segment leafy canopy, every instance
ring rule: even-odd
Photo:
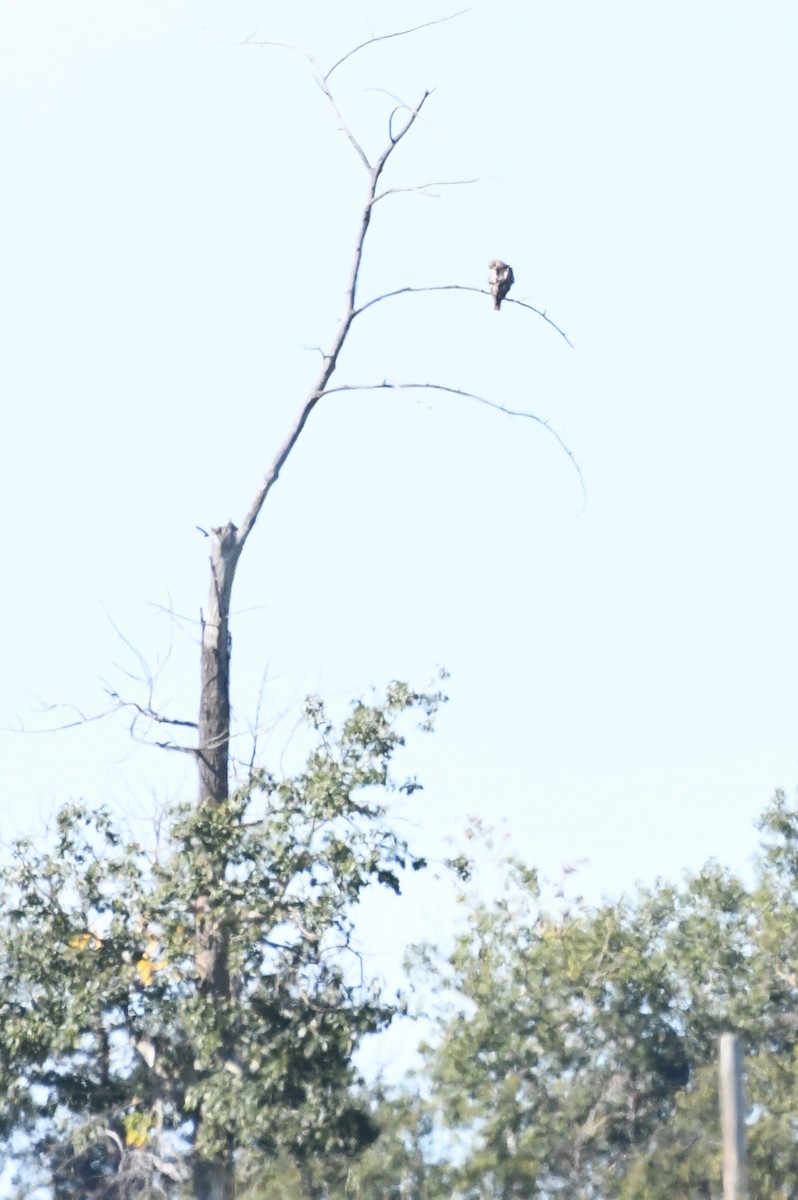
[[[332,1179],[338,1164],[374,1141],[377,1130],[367,1105],[358,1099],[352,1055],[363,1036],[386,1027],[402,1003],[385,1001],[377,984],[364,979],[353,941],[356,906],[374,884],[399,894],[402,872],[425,867],[388,822],[384,797],[392,788],[412,792],[419,784],[392,779],[391,762],[404,741],[401,716],[414,709],[428,728],[442,696],[393,684],[381,703],[355,703],[338,729],[318,699],[306,704],[311,746],[303,769],[285,780],[261,770],[224,805],[182,806],[170,813],[156,848],[146,848],[124,837],[109,812],[72,804],[59,813],[50,846],[40,850],[31,838],[16,842],[0,875],[0,1144],[17,1166],[22,1196],[42,1185],[55,1197],[179,1196],[186,1188],[192,1158],[234,1151],[242,1182],[265,1160],[281,1157],[309,1180],[312,1163],[324,1155]],[[230,986],[225,996],[205,985],[200,932],[208,921],[225,932]]]
[[[741,1034],[745,1045],[751,1194],[772,1197],[794,1197],[798,1163],[795,1117],[798,1099],[798,812],[780,792],[761,817],[762,846],[752,887],[714,862],[676,886],[663,882],[616,902],[593,908],[561,900],[545,905],[535,873],[520,862],[507,862],[507,890],[496,903],[473,902],[467,924],[444,964],[426,951],[435,987],[446,989],[451,1001],[426,1052],[424,1100],[415,1101],[438,1130],[428,1157],[427,1189],[413,1194],[484,1200],[557,1196],[658,1200],[720,1196],[721,1173],[717,1083],[718,1037],[727,1029]]]

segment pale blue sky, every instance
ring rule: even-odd
[[[366,51],[335,74],[341,103],[369,149],[382,144],[390,92],[412,101],[428,86],[437,90],[391,164],[391,184],[480,177],[433,200],[397,195],[378,209],[363,276],[363,297],[407,284],[485,284],[487,260],[500,255],[515,267],[515,296],[547,310],[571,335],[574,351],[533,314],[463,292],[394,299],[363,317],[342,362],[342,380],[435,380],[550,418],[581,464],[589,502],[557,444],[539,428],[445,396],[371,393],[326,402],[313,416],[246,550],[235,594],[234,704],[245,725],[267,666],[266,717],[289,714],[271,733],[273,761],[292,726],[291,706],[312,689],[339,699],[396,676],[424,684],[441,663],[453,673],[437,736],[412,744],[407,763],[428,785],[412,813],[430,847],[462,828],[466,814],[508,819],[516,849],[553,876],[563,862],[584,856],[583,885],[593,897],[700,864],[710,854],[741,867],[756,845],[751,823],[776,787],[798,783],[796,248],[798,8],[792,3],[479,0],[459,20]],[[421,1],[6,0],[0,11],[0,389],[5,413],[0,478],[5,516],[1,716],[36,726],[36,698],[102,708],[101,679],[121,688],[132,661],[104,614],[153,662],[170,642],[170,624],[153,603],[196,617],[206,595],[206,546],[194,527],[239,520],[311,379],[338,317],[365,176],[300,57],[239,44],[250,34],[302,44],[328,65],[357,41],[453,11]],[[0,736],[4,832],[34,827],[64,798],[107,800],[138,821],[165,799],[194,792],[188,763],[132,747],[113,720],[59,738]],[[195,715],[196,647],[179,633],[159,697],[175,716]]]

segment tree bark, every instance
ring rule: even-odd
[[[230,695],[230,649],[229,611],[234,577],[242,546],[235,524],[231,521],[224,526],[211,530],[211,578],[207,610],[202,619],[201,680],[198,750],[199,780],[199,803],[220,806],[227,801],[229,793]],[[230,994],[228,962],[228,934],[223,921],[209,908],[207,896],[197,896],[196,901],[196,941],[195,962],[203,991],[217,1001],[226,1001]],[[196,1159],[193,1172],[193,1189],[196,1200],[233,1200],[235,1189],[235,1172],[232,1151],[219,1160]],[[224,866],[216,864],[215,871],[224,870]]]
[[[229,776],[230,698],[230,651],[229,608],[233,582],[241,547],[236,526],[230,521],[225,526],[213,529],[210,534],[211,548],[211,579],[207,611],[202,620],[201,691],[198,752],[200,785],[200,803],[223,804],[228,798]]]

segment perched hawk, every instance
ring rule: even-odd
[[[494,300],[494,310],[499,312],[501,304],[514,282],[514,277],[512,269],[509,265],[500,260],[492,260],[489,264],[489,278],[490,290]]]

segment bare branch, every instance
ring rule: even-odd
[[[268,662],[263,672],[258,693],[254,721],[250,731],[252,739],[252,746],[247,775],[248,781],[253,779],[258,748],[258,738],[260,730],[261,714],[270,665]]]
[[[516,299],[505,297],[502,303],[505,304],[510,303],[525,308],[539,316],[551,326],[566,342],[569,347],[573,349],[574,345],[562,329],[548,317],[546,310],[539,310],[528,302]]]
[[[386,189],[375,195],[372,205],[388,196],[401,193],[417,193],[429,198],[437,198],[436,194],[428,191],[429,188],[434,187],[463,186],[479,182],[478,177],[473,179],[438,181],[430,181],[422,185],[410,186],[397,186]]]
[[[28,729],[22,723],[18,727],[8,726],[0,728],[0,732],[15,732],[28,735],[55,734],[77,728],[106,719],[112,715],[126,709],[133,712],[129,733],[139,744],[161,746],[137,735],[135,731],[136,723],[141,719],[160,725],[197,729],[197,723],[193,721],[166,717],[150,706],[141,705],[134,701],[126,700],[110,687],[106,687],[106,693],[111,703],[107,708],[100,712],[88,715],[74,705],[57,703],[41,706],[42,715],[64,709],[75,714],[75,719],[40,729]],[[192,753],[195,751],[170,743],[166,748],[170,748]]]
[[[242,547],[252,530],[269,492],[278,479],[281,470],[298,440],[307,421],[320,397],[315,388],[303,403],[287,436],[269,468],[237,534],[239,545]],[[325,367],[328,361],[328,355],[325,359]],[[332,374],[331,370],[327,378]]]
[[[74,705],[62,703],[53,703],[41,706],[40,712],[44,714],[63,709],[76,714],[75,719],[62,724],[41,729],[28,729],[21,723],[17,726],[4,726],[0,728],[0,732],[17,733],[29,735],[54,734],[76,728],[105,719],[117,710],[110,708],[99,713],[87,715]]]
[[[239,555],[253,528],[269,492],[278,478],[282,468],[297,442],[311,413],[324,393],[326,387],[336,368],[338,359],[356,314],[356,293],[364,248],[379,180],[387,162],[396,147],[411,129],[430,94],[425,90],[414,108],[410,108],[408,118],[379,156],[370,172],[370,186],[361,215],[346,293],[346,307],[330,349],[324,357],[319,378],[301,406],[293,425],[266,474],[235,537],[236,547]]]
[[[491,295],[487,290],[465,285],[434,285],[417,287],[408,286],[394,290],[376,297],[359,306],[353,316],[358,316],[369,308],[387,299],[404,294],[456,290],[465,291],[483,295]],[[533,312],[547,322],[566,342],[570,348],[575,348],[567,335],[556,323],[549,318],[545,310],[540,310],[526,302],[505,297],[503,304],[514,304]]]
[[[573,453],[560,435],[547,420],[525,410],[516,410],[468,391],[450,386],[426,382],[417,383],[413,382],[392,383],[386,380],[380,383],[366,384],[344,384],[326,389],[325,395],[354,391],[381,390],[432,390],[470,399],[514,418],[523,418],[533,421],[543,428],[553,437],[569,459],[579,478],[583,501],[583,509],[587,502],[586,490],[581,469]]]
[[[379,180],[387,162],[396,147],[408,132],[417,118],[430,93],[425,90],[415,108],[410,110],[410,114],[404,126],[396,136],[392,138],[377,160],[371,174],[371,184],[368,197],[361,215],[361,223],[356,241],[349,281],[347,289],[348,309],[339,329],[334,346],[333,357],[328,355],[329,373],[321,384],[323,388],[334,370],[338,354],[348,333],[349,327],[355,314],[356,292],[365,241],[370,222]]]
[[[185,615],[178,612],[174,609],[166,606],[157,602],[148,602],[149,607],[153,609],[156,614],[161,615],[167,615],[176,622],[181,622],[195,627],[200,626],[201,622],[198,618]]]
[[[392,100],[401,108],[408,108],[407,104],[399,96],[385,88],[371,87],[364,89],[367,92],[372,92],[388,96]]]
[[[389,115],[388,124],[388,131],[389,141],[393,144],[397,140],[394,135],[393,128],[393,124],[394,118],[398,112],[405,111],[407,107],[404,103],[400,103],[397,107],[393,109]]]
[[[349,127],[335,100],[324,76],[322,75],[318,64],[312,60],[317,80],[336,117],[341,131],[345,134],[360,158],[367,171],[372,170],[368,157]]]
[[[137,737],[133,738],[140,744],[151,748],[164,750],[188,755],[195,758],[199,757],[200,753],[198,747],[184,746],[180,745],[174,742],[152,741],[144,738]]]
[[[149,706],[142,706],[136,702],[124,699],[114,690],[107,687],[106,691],[110,699],[114,701],[117,708],[125,708],[130,709],[143,718],[156,724],[195,729],[199,728],[196,721],[172,718],[166,716]]]
[[[106,617],[117,636],[123,644],[133,654],[139,665],[141,672],[140,677],[134,674],[126,668],[117,663],[113,663],[121,672],[134,682],[146,684],[151,696],[153,691],[155,683],[171,653],[171,644],[168,651],[165,662],[161,664],[153,671],[142,653],[123,633],[111,616],[107,609],[103,606]]]
[[[340,129],[347,137],[367,171],[371,172],[372,168],[367,155],[353,133],[340,110],[333,96],[327,83],[327,78],[322,71],[320,65],[313,56],[294,45],[275,41],[265,40],[255,41],[249,38],[243,44],[261,47],[284,48],[300,55],[310,64],[319,86],[331,107],[336,117]]]
[[[311,65],[320,87],[334,111],[340,127],[347,136],[370,175],[370,183],[367,198],[361,213],[346,293],[347,305],[330,349],[323,357],[322,368],[318,379],[301,406],[290,431],[266,473],[240,528],[235,531],[235,558],[239,555],[256,522],[267,496],[298,440],[311,413],[321,397],[337,366],[337,361],[357,312],[356,295],[364,247],[380,178],[393,151],[411,129],[431,93],[425,90],[415,107],[400,105],[408,111],[407,120],[394,132],[392,112],[389,127],[389,141],[372,166],[339,109],[328,84],[329,76],[344,59],[340,60],[324,75],[314,57],[289,44],[269,41],[247,41],[250,45],[283,47],[301,54]],[[448,17],[414,27],[419,29],[453,18]],[[358,50],[378,39],[371,39],[344,57],[349,57]],[[416,30],[408,29],[389,36],[403,36]],[[232,544],[229,553],[233,554]]]
[[[407,133],[417,118],[421,108],[433,91],[426,89],[415,109],[403,105],[393,110],[389,119],[389,130],[390,146],[380,157],[379,163],[381,172],[391,152]],[[404,126],[394,135],[393,129],[393,119],[397,111],[407,110],[410,114]]]
[[[360,51],[377,43],[399,37],[406,36],[415,32],[453,20],[471,10],[463,9],[450,15],[427,22],[408,29],[370,38],[347,52],[332,65],[323,77],[326,83],[337,68]]]

